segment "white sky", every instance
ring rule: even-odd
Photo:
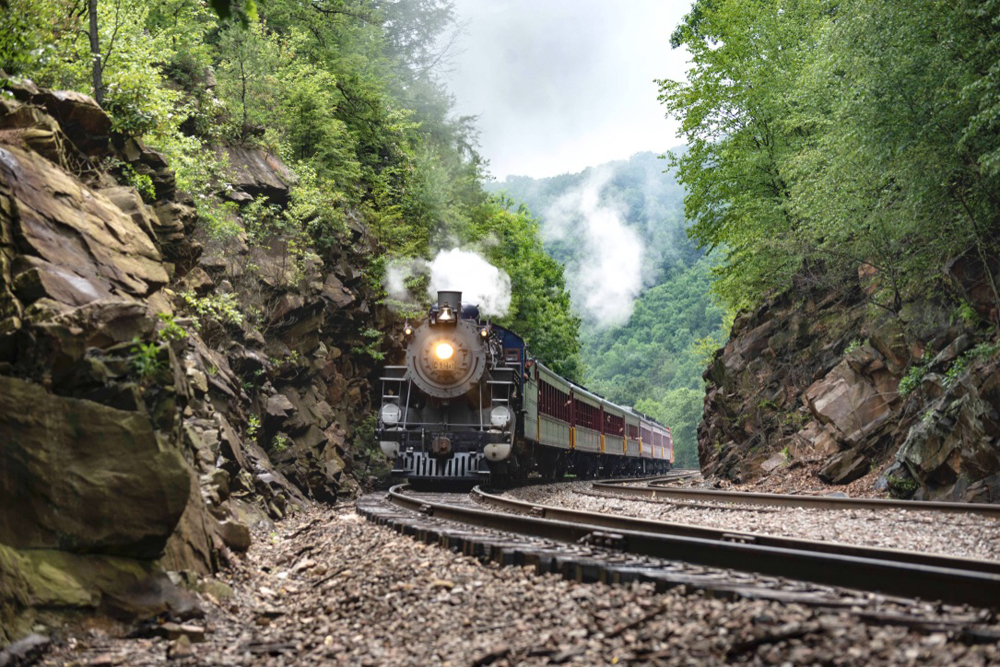
[[[454,0],[458,20],[467,26],[456,47],[446,82],[456,98],[456,114],[477,115],[482,155],[490,161],[490,172],[500,180],[511,174],[541,177],[581,170],[607,161],[626,158],[639,151],[664,151],[681,143],[676,137],[677,124],[665,118],[654,78],[683,79],[687,58],[685,50],[671,50],[668,37],[690,8],[691,1],[634,0]]]

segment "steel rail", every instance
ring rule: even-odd
[[[732,542],[880,560],[925,566],[975,571],[1000,575],[1000,561],[994,561],[938,555],[930,553],[788,537],[728,530],[691,524],[655,520],[612,514],[606,514],[527,502],[487,493],[476,487],[471,494],[488,505],[537,517],[603,527],[614,530],[625,529],[664,535],[686,536],[724,542]]]
[[[656,486],[655,482],[648,482],[646,486],[627,486],[628,480],[617,480],[609,482],[593,482],[592,489],[628,495],[637,495],[649,498],[707,501],[712,502],[824,509],[860,509],[883,510],[895,509],[949,513],[976,514],[993,518],[1000,518],[1000,504],[971,503],[862,498],[847,498],[823,496],[791,495],[751,492],[738,492],[707,489],[673,488]]]
[[[491,529],[544,538],[566,543],[583,543],[611,548],[628,553],[725,569],[732,569],[850,588],[877,591],[892,595],[940,600],[944,602],[989,607],[1000,606],[1000,573],[969,569],[970,559],[950,559],[951,567],[835,553],[831,553],[738,541],[740,534],[730,533],[737,541],[643,531],[629,527],[637,524],[613,522],[616,517],[605,515],[603,523],[587,523],[491,511],[436,502],[405,494],[402,484],[389,490],[389,500],[395,504],[433,517]]]

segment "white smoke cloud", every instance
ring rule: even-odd
[[[643,286],[644,245],[639,234],[625,224],[624,218],[618,209],[601,201],[601,191],[613,175],[612,169],[596,169],[581,187],[563,194],[542,214],[544,240],[564,240],[568,238],[582,247],[581,260],[575,264],[564,268],[574,303],[581,312],[601,328],[623,324],[630,318],[637,298]]]
[[[490,263],[478,253],[457,248],[449,250],[440,250],[431,262],[418,258],[401,258],[390,261],[383,279],[383,285],[390,299],[402,304],[412,306],[416,304],[406,285],[406,281],[411,277],[423,275],[430,276],[427,292],[432,302],[436,299],[438,291],[461,291],[463,303],[478,305],[482,315],[489,317],[503,317],[509,309],[511,300],[511,282],[508,274]]]
[[[405,304],[413,301],[404,281],[413,276],[429,273],[429,264],[425,260],[417,258],[398,258],[392,260],[388,263],[383,281],[383,286],[390,298],[394,300]]]
[[[482,315],[492,317],[501,317],[507,313],[511,299],[511,282],[508,274],[490,263],[480,255],[474,252],[454,248],[450,250],[441,250],[430,264],[430,282],[428,288],[428,294],[432,299],[436,298],[438,291],[462,291],[462,303],[478,305]]]

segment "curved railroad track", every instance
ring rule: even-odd
[[[995,607],[1000,603],[1000,562],[729,531],[710,528],[574,510],[514,500],[476,489],[470,494],[416,493],[404,486],[396,486],[381,500],[369,496],[359,503],[359,512],[373,520],[391,525],[401,531],[470,555],[507,564],[533,565],[540,571],[560,572],[573,578],[622,582],[634,579],[654,580],[668,586],[680,584],[755,597],[822,599],[843,598],[843,593],[774,585],[774,577],[911,598],[936,599],[948,603]]]

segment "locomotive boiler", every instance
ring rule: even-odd
[[[395,462],[394,472],[416,477],[479,478],[493,472],[506,472],[515,445],[516,419],[521,404],[518,377],[524,342],[503,328],[480,322],[476,306],[461,306],[461,292],[442,291],[424,321],[415,327],[407,325],[404,331],[407,341],[404,365],[387,366],[382,380],[383,394],[379,417],[378,435],[382,452]]]
[[[422,323],[405,326],[406,348],[402,364],[385,366],[376,434],[383,453],[394,462],[393,473],[415,480],[446,479],[509,481],[523,478],[533,471],[551,479],[568,472],[581,476],[651,473],[670,469],[673,456],[670,430],[637,410],[612,403],[555,373],[530,356],[522,338],[506,328],[480,320],[478,307],[461,303],[461,292],[441,291]]]

